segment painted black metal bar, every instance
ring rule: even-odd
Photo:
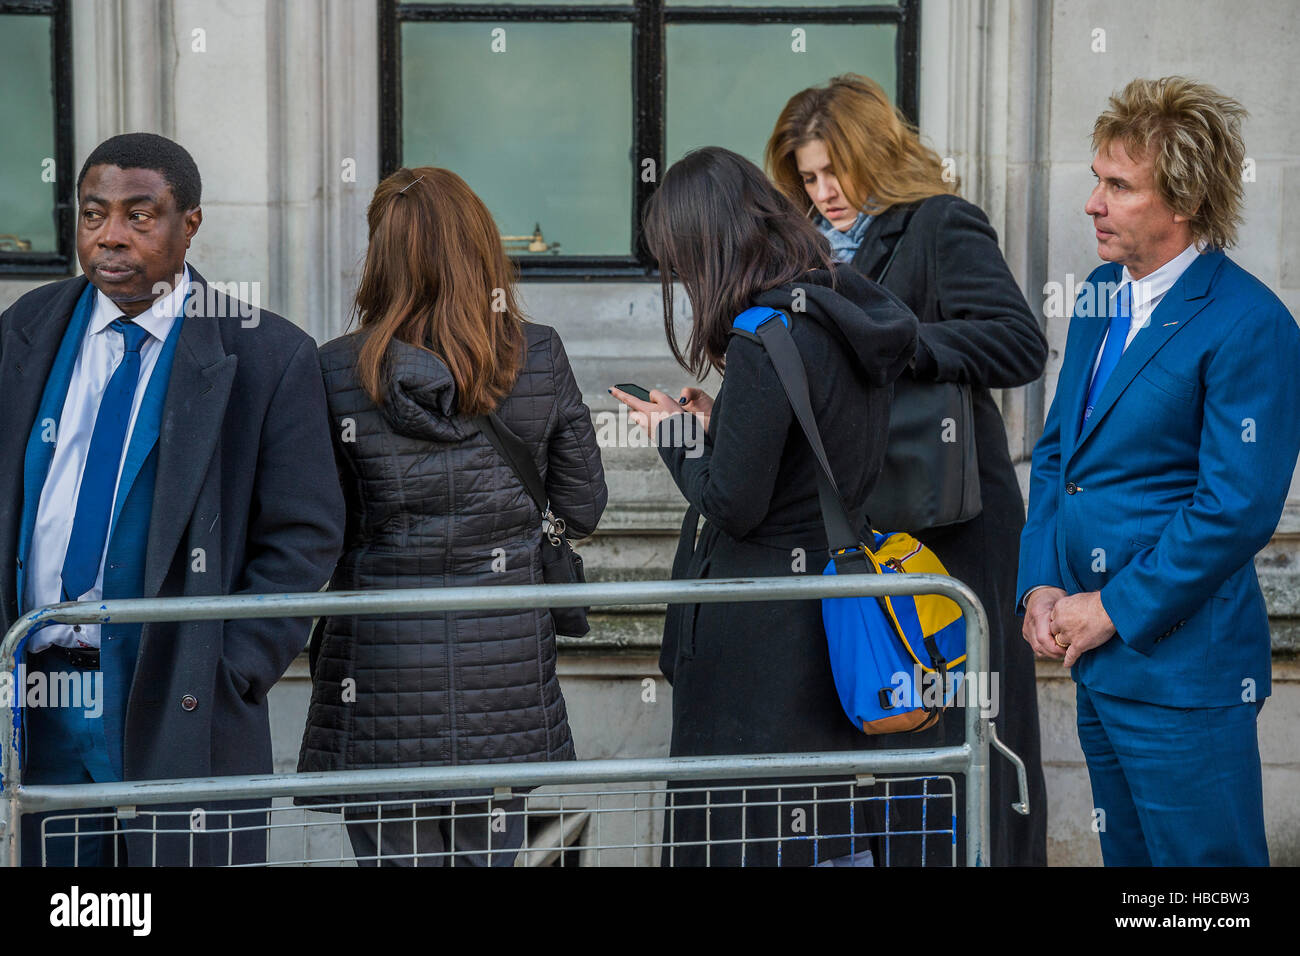
[[[396,15],[400,20],[413,22],[472,21],[591,22],[639,20],[647,7],[657,7],[662,22],[716,22],[761,23],[767,22],[898,23],[905,17],[902,9],[910,0],[901,0],[901,5],[831,5],[815,7],[710,5],[706,6],[666,6],[662,0],[640,0],[634,5],[598,5],[450,4],[396,3]]]
[[[383,0],[379,5],[379,27],[378,31],[379,53],[379,178],[383,179],[402,165],[401,142],[402,109],[401,92],[400,27],[397,4],[391,0]]]
[[[17,14],[52,15],[58,12],[58,8],[64,5],[64,0],[0,0],[0,14]]]
[[[633,36],[633,103],[634,113],[633,200],[631,230],[635,255],[644,276],[654,271],[654,262],[645,243],[641,228],[642,213],[664,172],[665,153],[664,10],[664,0],[650,0],[639,5]]]
[[[898,24],[902,16],[899,6],[744,7],[712,6],[672,6],[665,8],[665,22],[787,23],[816,22],[853,24],[872,23]]]
[[[74,154],[74,103],[71,11],[69,0],[59,0],[53,22],[52,41],[56,127],[55,139],[56,185],[55,221],[59,256],[64,262],[64,271],[71,272],[75,253],[76,175],[77,171]]]
[[[544,22],[586,22],[633,21],[638,17],[640,5],[582,5],[578,6],[491,4],[417,4],[399,3],[395,15],[404,22],[467,21]]]
[[[919,94],[920,72],[919,56],[920,42],[920,0],[900,0],[901,18],[896,38],[897,86],[897,104],[902,111],[914,124],[919,122]]]

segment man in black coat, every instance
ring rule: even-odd
[[[0,576],[0,617],[6,630],[22,613],[56,601],[314,591],[328,579],[341,548],[343,518],[314,340],[286,320],[221,294],[185,263],[185,252],[201,222],[199,172],[183,147],[152,134],[126,134],[104,142],[89,156],[78,180],[77,256],[85,275],[45,285],[25,295],[0,317],[0,390],[6,397],[6,425],[0,437],[0,558],[13,571]],[[103,689],[102,715],[67,707],[23,707],[23,781],[34,784],[194,777],[270,772],[272,765],[266,694],[305,645],[307,620],[265,619],[81,626],[52,624],[31,632],[19,657],[29,672],[91,674]],[[228,806],[128,821],[124,847],[99,837],[77,839],[79,864],[151,864],[249,862],[265,857],[262,833],[217,834],[232,818],[211,814]],[[24,862],[72,862],[72,839],[39,841],[34,816],[24,820]],[[262,813],[234,816],[234,826],[260,824]],[[181,831],[154,837],[146,828]]]

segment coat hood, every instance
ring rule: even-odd
[[[867,279],[850,266],[837,266],[834,271],[812,270],[801,280],[761,293],[753,298],[756,304],[789,312],[797,319],[801,312],[794,308],[796,290],[803,290],[802,313],[824,327],[839,339],[866,382],[875,387],[887,386],[898,378],[916,352],[919,321],[905,304],[881,286]],[[834,277],[835,288],[830,287]]]
[[[432,352],[395,340],[389,344],[388,355],[389,376],[382,410],[384,417],[395,432],[410,437],[439,441],[460,441],[477,431],[477,426],[457,412],[457,392],[454,380],[447,366]]]

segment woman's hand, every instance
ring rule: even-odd
[[[681,396],[680,407],[696,416],[700,421],[702,427],[707,433],[714,399],[701,389],[692,387],[686,387],[681,390]]]
[[[645,430],[653,441],[656,437],[656,428],[666,418],[687,410],[684,406],[675,401],[663,392],[658,390],[650,390],[650,402],[644,402],[616,388],[609,388],[610,394],[629,408],[631,421]]]

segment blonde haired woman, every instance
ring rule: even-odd
[[[766,149],[767,170],[782,192],[806,209],[837,255],[902,299],[920,320],[918,348],[896,390],[895,408],[919,394],[908,382],[955,382],[970,385],[982,510],[973,518],[935,528],[906,528],[939,555],[951,573],[973,587],[989,615],[991,670],[999,679],[998,734],[1023,757],[1029,769],[1031,814],[1027,819],[1010,810],[1017,793],[1014,772],[1005,760],[992,765],[992,858],[995,865],[1046,864],[1046,818],[1033,655],[1022,639],[1015,611],[1017,559],[1025,509],[1009,453],[1005,427],[990,390],[1025,385],[1043,373],[1047,344],[998,247],[996,235],[982,210],[956,195],[960,182],[873,80],[850,73],[792,96],[779,117]],[[863,746],[908,747],[961,740],[962,720],[949,718],[936,729],[903,737],[863,738]],[[923,859],[920,837],[894,838],[876,856],[882,864],[919,863]],[[929,865],[950,858],[950,847],[943,837],[932,837],[924,852]],[[920,800],[902,802],[894,809],[905,817],[914,813],[916,827],[894,824],[891,829],[920,829]]]

